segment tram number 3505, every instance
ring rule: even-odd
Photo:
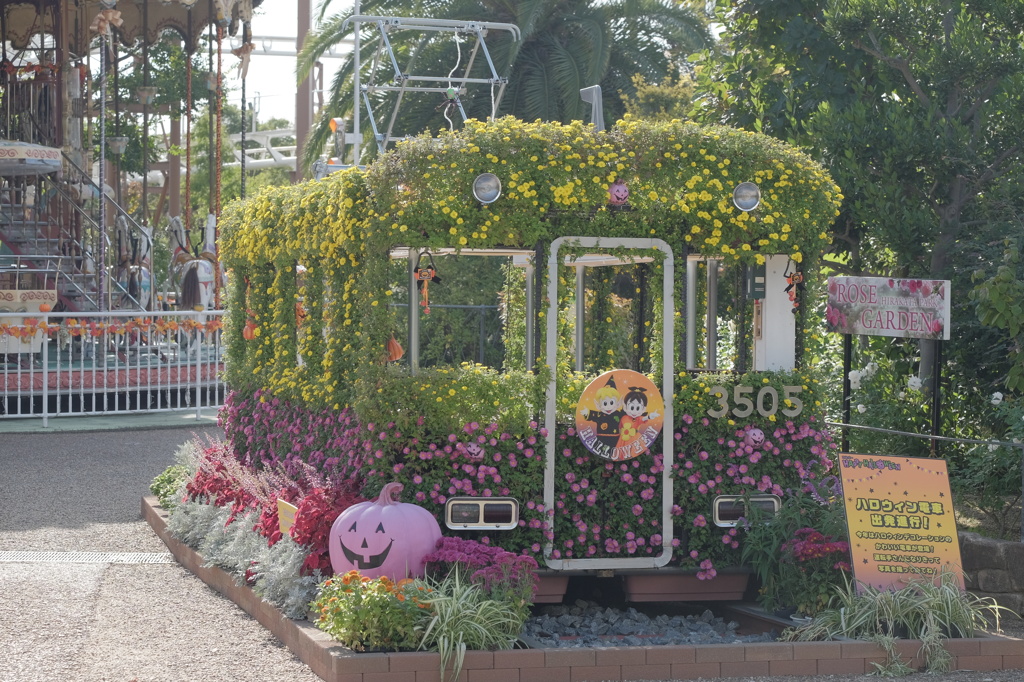
[[[743,418],[750,416],[755,410],[763,417],[769,417],[779,412],[788,417],[798,416],[802,412],[803,402],[798,396],[803,386],[783,386],[781,410],[779,391],[774,386],[763,386],[758,389],[755,397],[755,386],[736,385],[732,387],[731,403],[733,405],[730,410],[730,396],[727,387],[718,385],[711,387],[710,394],[717,397],[718,405],[708,410],[707,414],[713,418],[722,418],[731,412],[734,417]]]

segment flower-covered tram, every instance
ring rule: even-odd
[[[233,391],[222,417],[236,457],[252,467],[317,468],[334,478],[355,481],[368,500],[393,480],[403,485],[402,499],[430,510],[445,530],[531,556],[552,572],[608,575],[655,573],[708,581],[739,567],[742,532],[736,522],[750,503],[772,509],[777,497],[825,474],[833,445],[824,429],[817,380],[802,361],[806,315],[800,293],[810,284],[842,195],[822,168],[790,146],[757,134],[689,123],[625,120],[605,133],[580,124],[526,123],[507,118],[440,136],[407,141],[362,170],[351,169],[294,187],[269,189],[226,210],[221,255],[230,272],[227,379]],[[480,363],[430,351],[423,337],[447,296],[470,291],[497,306],[501,330],[481,340]],[[699,599],[736,597],[735,593],[702,583]],[[632,599],[661,599],[672,592],[659,589]],[[476,328],[465,318],[448,326]]]

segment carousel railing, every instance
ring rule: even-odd
[[[0,419],[42,417],[44,427],[49,418],[171,411],[195,411],[197,418],[204,409],[221,407],[225,394],[221,329],[222,311],[158,311],[150,312],[58,313],[0,313]]]

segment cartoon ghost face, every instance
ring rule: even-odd
[[[753,428],[748,430],[744,437],[745,443],[753,447],[758,447],[765,441],[765,434],[761,429]]]
[[[627,202],[629,194],[629,190],[626,184],[621,180],[616,180],[609,188],[609,203],[617,206],[625,204]]]

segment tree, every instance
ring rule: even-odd
[[[836,249],[848,253],[848,271],[948,279],[956,274],[954,258],[963,241],[999,229],[990,205],[994,198],[1021,194],[1013,179],[1024,165],[1021,141],[1024,130],[1024,31],[1024,6],[1014,0],[840,0],[718,0],[719,18],[728,18],[727,58],[698,70],[698,115],[740,123],[810,146],[828,166],[847,199],[836,227]],[[934,343],[921,343],[921,373],[929,375]]]
[[[622,95],[622,99],[626,113],[638,118],[657,120],[685,119],[689,117],[694,91],[693,79],[685,76],[675,79],[671,76],[666,77],[661,83],[649,83],[639,74],[633,77],[635,92],[633,97]]]
[[[221,109],[221,166],[216,173],[212,174],[214,146],[211,142],[211,131],[216,135],[216,112],[211,126],[210,110],[203,111],[193,122],[192,169],[190,181],[190,198],[193,215],[192,222],[194,226],[204,225],[207,213],[213,211],[216,204],[217,183],[220,183],[220,200],[221,206],[241,196],[241,170],[239,166],[224,167],[224,164],[235,163],[234,146],[227,136],[241,132],[243,117],[240,108],[232,104],[224,104]],[[255,171],[247,170],[247,197],[265,186],[281,186],[291,184],[291,169],[284,167],[277,167]],[[258,130],[274,130],[288,127],[288,122],[282,119],[271,119],[257,125]],[[250,120],[251,113],[246,113],[246,125],[251,125]],[[250,148],[255,144],[247,144]]]
[[[362,3],[361,14],[397,15],[507,23],[515,24],[522,30],[522,40],[516,44],[503,32],[490,32],[487,44],[499,75],[509,77],[509,86],[496,115],[512,114],[525,120],[555,120],[565,122],[583,117],[584,106],[578,90],[594,84],[602,85],[606,118],[615,120],[625,111],[619,95],[635,93],[633,75],[640,74],[650,83],[678,74],[678,63],[689,53],[712,45],[707,19],[696,3],[667,0],[523,0],[519,2],[452,0],[416,3],[412,6],[395,0],[373,0]],[[460,61],[454,40],[431,40],[419,32],[394,31],[388,34],[405,72],[446,74]],[[329,118],[352,115],[352,58],[344,62],[331,85],[329,100],[309,137],[304,164],[308,167],[318,157],[330,135]],[[352,26],[342,27],[347,15],[337,14],[323,21],[318,32],[310,35],[299,56],[298,73],[303,78],[327,49],[352,36]],[[438,106],[440,100],[413,102],[405,100],[396,129],[415,133],[449,126]],[[489,96],[463,102],[470,117],[485,118],[493,113]],[[363,41],[362,59],[369,59],[376,43]],[[482,70],[483,60],[478,58],[476,67]]]

